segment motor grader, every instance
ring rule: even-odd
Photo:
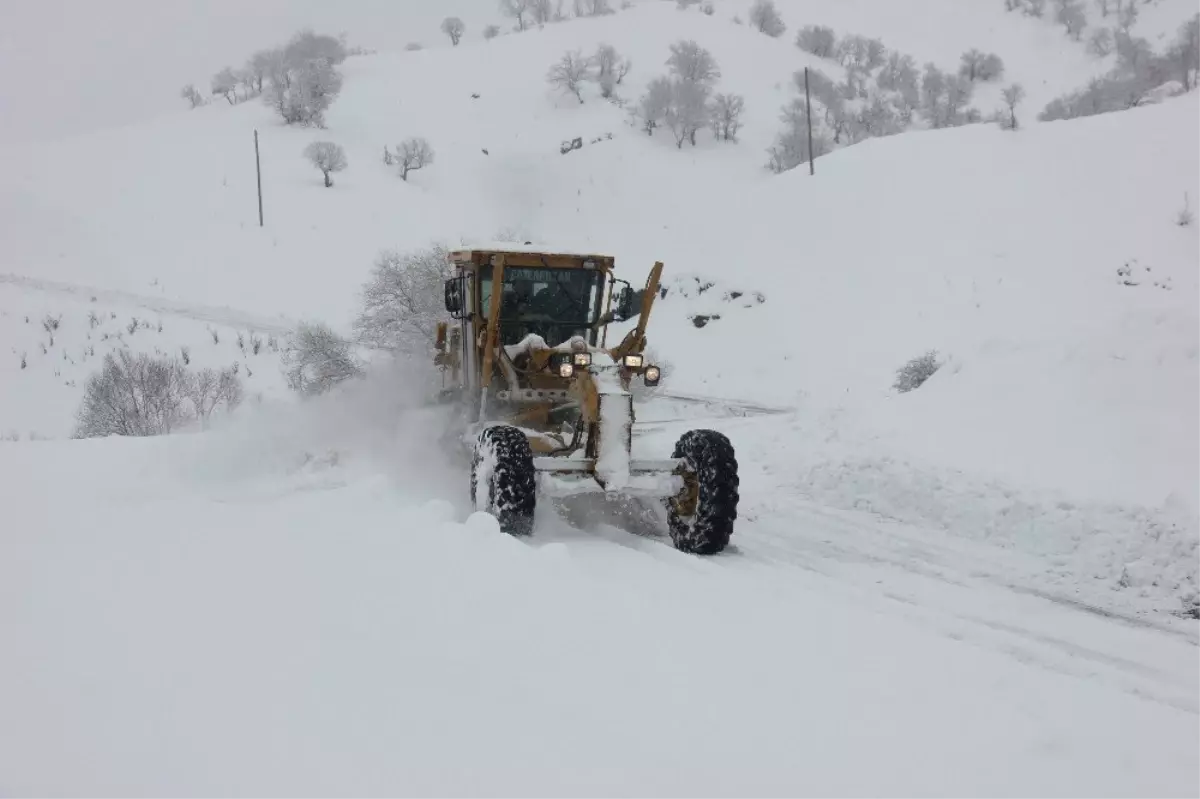
[[[650,460],[632,458],[635,414],[630,385],[637,379],[652,387],[661,381],[661,368],[646,361],[646,329],[664,265],[656,262],[641,293],[614,276],[614,257],[588,253],[545,252],[532,245],[506,245],[463,248],[449,253],[451,276],[445,283],[445,308],[451,319],[437,324],[435,361],[443,371],[442,400],[459,404],[458,440],[470,460],[470,487],[473,506],[494,516],[505,533],[530,536],[539,496],[560,497],[596,492],[615,498],[650,497],[665,502],[668,532],[676,548],[691,554],[715,554],[727,546],[737,514],[739,480],[734,450],[726,435],[704,428],[683,433],[669,458]],[[636,324],[615,346],[608,346],[608,325],[636,319]]]

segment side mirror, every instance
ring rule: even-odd
[[[635,294],[629,284],[624,281],[615,281],[624,285],[614,289],[612,316],[614,321],[626,321],[637,313],[635,306]]]
[[[463,304],[465,278],[460,277],[456,277],[445,281],[444,288],[444,297],[445,309],[453,318],[458,319],[462,318],[464,303]]]

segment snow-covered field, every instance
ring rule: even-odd
[[[0,196],[0,482],[6,519],[0,543],[0,793],[817,794],[1196,795],[1200,790],[1200,629],[1179,612],[1195,603],[1200,532],[1200,249],[1195,228],[1174,224],[1185,197],[1200,203],[1198,94],[1118,114],[1038,125],[1037,110],[1109,68],[1050,22],[1004,12],[1002,1],[931,0],[921,15],[888,0],[780,2],[790,32],[775,41],[744,26],[750,1],[716,2],[713,16],[647,0],[626,11],[482,41],[477,32],[496,15],[461,4],[470,32],[460,47],[432,46],[350,59],[325,131],[283,128],[260,103],[215,104],[133,125],[5,151]],[[543,511],[531,542],[509,539],[468,507],[466,472],[438,447],[439,410],[419,407],[409,366],[312,402],[295,403],[284,386],[277,351],[297,319],[320,319],[346,331],[377,253],[504,236],[615,254],[619,273],[636,285],[656,259],[667,266],[648,334],[655,357],[671,364],[662,393],[638,408],[639,457],[663,457],[687,428],[713,427],[729,434],[741,461],[742,507],[730,552],[709,560],[679,555],[641,517],[583,505]],[[763,169],[797,68],[838,69],[793,47],[794,30],[812,22],[867,36],[950,70],[967,47],[997,51],[1030,93],[1017,134],[982,125],[869,140],[777,177]],[[120,346],[240,371],[249,401],[218,429],[149,440],[67,441],[85,380],[106,353]],[[617,95],[632,104],[682,37],[711,49],[723,71],[717,89],[746,95],[744,126],[735,144],[702,133],[695,148],[643,133],[590,85],[582,104],[545,86],[546,68],[566,50],[611,43],[634,62]],[[402,182],[381,153],[411,135],[429,139],[437,160]],[[300,152],[318,138],[342,144],[351,163],[328,190]],[[1142,10],[1139,33],[1159,44],[1193,8],[1160,0]],[[945,363],[918,391],[893,391],[894,370],[930,349]],[[253,130],[260,132],[266,226],[257,226]],[[975,101],[985,114],[1000,104],[991,85]]]
[[[613,527],[584,511],[579,526],[545,511],[529,543],[502,536],[490,516],[472,515],[453,467],[437,455],[429,410],[404,410],[400,389],[312,408],[263,407],[231,429],[159,440],[17,443],[0,448],[10,525],[0,563],[0,625],[7,644],[0,688],[0,789],[9,794],[161,795],[179,793],[421,795],[849,795],[853,794],[1186,795],[1196,791],[1196,639],[1193,625],[1156,626],[1093,615],[1008,586],[1027,561],[989,548],[770,495],[751,465],[737,547],[711,560],[684,556],[664,541]],[[653,449],[679,433],[676,422],[642,442]]]

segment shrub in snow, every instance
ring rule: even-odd
[[[326,326],[319,323],[306,322],[300,324],[290,337],[281,355],[284,364],[287,383],[290,388],[304,396],[310,396],[324,393],[339,383],[362,374],[362,367],[352,351],[351,343]]]
[[[772,0],[755,0],[749,11],[749,20],[751,25],[762,33],[772,37],[780,37],[786,30],[786,26]]]
[[[423,249],[403,253],[390,250],[381,252],[376,260],[370,277],[362,291],[362,309],[355,323],[356,335],[363,344],[397,353],[425,356],[432,354],[437,322],[444,318],[444,281],[452,275],[447,248],[438,243]]]
[[[1111,54],[1115,48],[1114,39],[1111,30],[1107,28],[1101,28],[1094,31],[1088,39],[1087,51],[1092,55],[1099,58],[1105,57]]]
[[[937,352],[932,350],[922,355],[912,359],[897,371],[893,388],[902,393],[906,393],[920,387],[925,382],[940,368],[941,364],[937,359]]]
[[[191,403],[191,413],[201,423],[202,427],[207,427],[209,420],[217,409],[232,410],[240,404],[243,398],[242,384],[233,368],[218,370],[205,368],[193,374],[189,373],[184,386],[185,393]]]
[[[419,51],[423,49],[423,45],[417,42],[410,42],[405,45],[405,50],[411,52]]]
[[[189,102],[191,108],[195,108],[203,104],[203,98],[193,84],[187,84],[182,89],[180,93],[181,97]]]
[[[579,50],[566,52],[548,71],[546,80],[552,86],[565,93],[573,95],[581,105],[584,101],[581,91],[582,84],[590,78],[590,60],[584,57]]]
[[[494,24],[488,24],[483,30],[483,37],[487,40],[495,39],[499,34],[500,30],[498,26]]]
[[[449,37],[454,47],[458,45],[465,30],[465,24],[459,17],[446,17],[441,24],[441,31]]]
[[[681,81],[698,84],[709,85],[713,84],[722,76],[715,59],[710,52],[692,40],[682,40],[670,46],[671,53],[666,62],[671,74]]]
[[[101,369],[88,378],[73,437],[86,438],[112,435],[135,436],[150,436],[168,433],[186,423],[190,416],[187,393],[188,373],[179,361],[142,354],[134,355],[125,348],[105,356]]]
[[[409,172],[421,169],[432,163],[434,159],[434,154],[432,148],[424,138],[415,137],[406,140],[397,146],[397,152],[394,158],[398,165],[401,178],[406,181]]]
[[[714,96],[710,108],[710,124],[716,137],[726,141],[736,141],[736,135],[740,125],[740,118],[744,108],[744,98],[740,95],[721,93]]]
[[[795,43],[798,48],[820,58],[833,59],[837,51],[838,44],[835,32],[830,28],[817,25],[809,25],[800,29],[797,35]]]
[[[596,80],[599,86],[603,97],[608,98],[612,96],[616,86],[620,84],[631,68],[631,62],[627,59],[623,59],[612,45],[600,44],[593,59],[596,71]]]
[[[332,187],[333,183],[331,177],[332,173],[344,170],[348,164],[346,156],[341,146],[329,141],[317,141],[309,144],[304,151],[304,156],[323,174],[325,187]]]

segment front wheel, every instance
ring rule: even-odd
[[[489,513],[497,518],[503,532],[513,535],[531,535],[536,504],[536,479],[531,448],[525,434],[515,427],[504,425],[486,427],[479,433],[474,450],[471,472],[471,497],[474,509]]]
[[[684,552],[704,555],[720,553],[728,545],[736,518],[739,493],[738,467],[733,447],[726,436],[715,430],[690,430],[679,439],[673,452],[673,457],[684,461],[683,477],[684,485],[682,492],[668,501],[668,522],[671,538],[676,548]]]

